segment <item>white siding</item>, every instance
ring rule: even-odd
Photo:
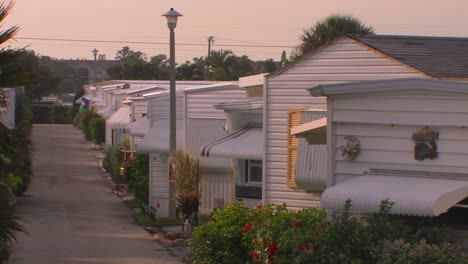
[[[227,103],[231,102],[242,101],[247,98],[246,91],[242,89],[236,88],[231,89],[213,90],[204,92],[204,91],[188,93],[186,96],[186,104],[187,118],[219,118],[224,119],[225,117],[224,111],[220,110],[216,110],[213,105],[221,103]]]
[[[468,117],[467,95],[427,92],[417,95],[407,92],[388,93],[369,94],[359,98],[355,96],[337,96],[332,99],[333,113],[332,118],[335,129],[335,170],[337,183],[356,177],[371,169],[380,169],[454,173],[466,173],[468,169],[468,141],[467,118],[460,118],[463,116]],[[412,135],[427,126],[441,134],[436,142],[439,156],[433,160],[418,161],[414,159],[414,143],[412,139]],[[344,139],[345,135],[354,135],[360,140],[361,150],[360,155],[351,162],[344,159],[341,154],[341,146],[346,144]],[[342,114],[346,112],[346,118]]]
[[[232,200],[233,195],[233,183],[229,174],[225,175],[204,174],[201,179],[201,198],[200,213],[208,213],[212,212],[214,208],[219,208],[229,204]]]
[[[149,115],[152,123],[158,119],[163,118],[169,118],[169,93],[165,93],[156,97],[150,98],[147,100],[151,100],[151,107]],[[184,118],[184,109],[185,111],[184,102],[184,94],[179,91],[176,95],[176,114],[177,118]]]
[[[15,118],[16,96],[16,90],[13,88],[3,88],[3,90],[6,96],[6,100],[7,104],[6,107],[0,107],[0,123],[2,123],[7,127],[11,129],[15,128]]]
[[[150,154],[150,204],[155,207],[159,201],[160,207],[158,212],[161,217],[169,217],[169,201],[170,203],[169,194],[169,176],[167,159],[167,155],[163,154]]]
[[[135,100],[132,102],[133,110],[133,118],[136,119],[142,118],[142,114],[148,114],[147,111],[147,100]]]
[[[205,213],[212,212],[215,207],[219,207],[228,204],[231,200],[231,187],[230,173],[231,163],[229,159],[206,157],[199,157],[201,168],[201,203],[200,210]],[[222,128],[225,124],[225,120],[221,119],[212,119],[188,118],[186,121],[186,143],[185,150],[194,156],[198,158],[202,146],[211,142],[227,134]]]
[[[317,85],[343,82],[414,77],[424,77],[420,73],[398,63],[393,60],[376,53],[350,39],[343,39],[305,60],[282,72],[277,75],[273,75],[267,78],[266,90],[264,94],[266,97],[264,130],[266,135],[266,157],[264,163],[264,173],[265,183],[264,198],[266,203],[280,204],[285,203],[292,208],[298,208],[318,206],[321,193],[308,193],[303,190],[288,188],[287,183],[287,112],[289,108],[326,109],[326,98],[319,98],[310,96],[306,89]]]

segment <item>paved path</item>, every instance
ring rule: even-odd
[[[22,217],[27,220],[26,226],[30,235],[20,237],[19,243],[14,250],[10,264],[75,264],[79,263],[122,264],[179,263],[165,248],[155,241],[140,227],[135,225],[129,209],[123,205],[121,201],[112,194],[105,179],[99,174],[95,157],[96,152],[90,150],[90,143],[85,142],[80,131],[68,125],[35,125],[33,129],[34,159],[34,177],[31,185],[24,197],[18,199],[18,208],[21,212]]]

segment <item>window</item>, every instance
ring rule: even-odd
[[[290,109],[288,112],[288,122],[287,145],[287,177],[288,181],[287,182],[289,187],[297,187],[295,179],[295,170],[297,155],[298,138],[292,136],[290,132],[291,128],[295,127],[300,125],[301,115],[301,109]]]
[[[246,160],[246,170],[245,179],[246,183],[261,183],[262,181],[262,161],[260,160]]]

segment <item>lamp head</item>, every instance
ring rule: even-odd
[[[171,9],[162,15],[166,17],[168,25],[169,28],[172,29],[176,28],[177,20],[179,16],[183,16],[172,8]]]

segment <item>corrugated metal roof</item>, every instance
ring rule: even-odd
[[[328,189],[322,194],[321,201],[321,207],[333,210],[342,210],[346,200],[351,199],[352,206],[350,210],[354,211],[367,213],[378,212],[382,201],[387,199],[394,204],[390,212],[393,214],[423,216],[437,216],[445,212],[451,207],[468,196],[468,181],[438,178],[429,178],[405,176],[369,175],[363,175],[351,180],[336,185]]]
[[[142,137],[146,135],[150,128],[150,122],[148,118],[147,117],[143,117],[138,119],[134,122],[129,125],[130,135],[133,136]]]
[[[326,178],[327,174],[326,163],[326,155],[327,157],[326,145],[310,145],[305,138],[300,138],[298,143],[295,175],[296,185],[301,188],[308,190],[324,190],[326,187]],[[322,111],[304,111],[301,115],[301,124],[303,124],[322,119],[326,116],[326,112]]]
[[[263,160],[263,133],[260,127],[249,126],[235,131],[202,147],[200,156],[208,157],[219,157],[252,160]]]
[[[436,78],[468,78],[468,38],[448,37],[414,36],[375,35],[349,35],[349,37],[383,53],[399,61]]]
[[[130,109],[128,105],[123,105],[106,121],[106,125],[110,128],[127,128],[130,123]]]

